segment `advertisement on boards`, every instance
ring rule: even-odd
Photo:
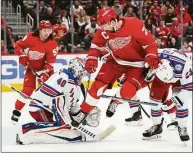
[[[2,80],[2,83],[5,82],[9,83],[14,86],[20,88],[18,89],[22,89],[22,85],[24,77],[25,71],[26,68],[20,64],[19,65],[19,61],[18,56],[2,56],[1,64],[2,66],[2,72],[1,76]],[[68,64],[71,59],[77,57],[84,59],[86,58],[87,54],[66,54],[64,55],[57,55],[56,63],[54,65],[54,70],[56,71],[63,67],[66,68],[68,67]],[[99,68],[98,66],[97,72],[91,75],[91,81],[93,81],[97,74],[100,67],[101,63],[99,63]],[[7,91],[11,91],[3,85],[2,88],[2,92]],[[88,78],[88,74],[83,80],[83,83],[87,82]]]

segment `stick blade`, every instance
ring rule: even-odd
[[[110,126],[98,135],[98,141],[102,141],[103,140],[111,134],[116,130],[116,127],[114,125],[110,125]]]

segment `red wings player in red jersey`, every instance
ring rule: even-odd
[[[19,57],[19,63],[26,67],[26,71],[24,77],[23,89],[22,92],[30,96],[36,87],[36,78],[37,78],[39,83],[41,83],[47,80],[53,73],[53,64],[55,63],[58,50],[57,44],[55,40],[53,38],[52,26],[50,22],[48,21],[42,20],[39,25],[39,29],[33,32],[29,32],[23,39],[16,42],[15,48],[15,52]],[[20,110],[21,111],[25,104],[26,99],[24,99],[21,95],[17,100],[15,104],[15,109],[13,112],[12,118],[11,119],[16,122],[18,122],[19,117],[21,114]],[[39,75],[38,79],[33,72],[37,72]]]
[[[131,17],[119,18],[116,12],[113,8],[107,7],[103,7],[98,13],[97,19],[100,26],[100,28],[95,34],[90,47],[85,65],[85,69],[90,73],[95,72],[98,65],[98,59],[101,55],[102,57],[106,56],[106,63],[103,64],[94,82],[88,92],[86,100],[81,104],[81,111],[77,115],[72,117],[73,118],[72,125],[77,127],[81,121],[85,118],[87,113],[91,111],[96,105],[99,99],[99,97],[107,88],[109,84],[113,83],[124,73],[126,73],[126,80],[120,90],[116,95],[118,97],[126,98],[130,99],[135,97],[137,90],[144,86],[144,77],[142,74],[144,69],[144,65],[149,65],[153,69],[157,68],[159,63],[157,46],[153,37],[145,28],[143,23],[135,17]],[[103,56],[104,50],[106,50],[107,54]]]

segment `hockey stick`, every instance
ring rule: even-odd
[[[25,99],[28,99],[33,101],[37,103],[36,104],[46,109],[47,111],[52,112],[49,108],[43,106],[41,103],[37,102],[37,100],[32,98],[32,97],[29,96],[15,88],[9,84],[5,82],[3,82],[4,85],[10,88],[16,92],[20,95]],[[58,96],[56,97],[61,97],[62,95]]]
[[[101,95],[100,98],[108,98],[114,100],[122,101],[127,102],[134,102],[140,104],[148,105],[152,106],[156,106],[159,104],[150,102],[136,100],[126,99],[113,96],[103,95]]]
[[[27,65],[32,72],[36,77],[40,78],[40,76],[37,72],[33,70],[29,63],[27,61]]]
[[[140,103],[139,106],[143,111],[148,118],[151,118],[149,114],[147,112]]]
[[[78,127],[75,127],[71,126],[74,128],[82,133],[91,137],[95,140],[97,141],[101,141],[107,137],[112,133],[115,131],[116,127],[113,125],[111,125],[103,131],[97,135],[94,133],[85,128],[81,123]],[[8,87],[10,88],[21,95],[23,98],[33,100],[35,103],[36,101],[36,104],[42,107],[46,110],[53,113],[50,109],[46,107],[41,103],[37,102],[36,100],[22,92],[18,90],[9,84],[4,82],[3,84]],[[62,95],[54,97],[55,98],[63,96],[64,95]],[[70,127],[71,125],[69,122]]]
[[[147,112],[140,103],[139,105],[140,107],[148,118],[151,118],[149,114]],[[150,92],[150,87],[148,82],[147,85]]]

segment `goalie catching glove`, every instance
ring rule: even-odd
[[[85,119],[86,120],[83,120],[82,124],[85,125],[87,125],[91,127],[97,127],[99,124],[101,116],[101,110],[96,106],[87,116]],[[71,114],[71,116],[76,116],[77,114],[78,113],[74,114]]]

